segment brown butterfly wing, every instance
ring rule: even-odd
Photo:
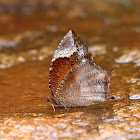
[[[80,61],[77,61],[80,59],[79,56],[80,53],[80,57],[86,56],[88,53],[87,46],[84,45],[82,40],[77,35],[74,31],[70,30],[61,42],[56,50],[51,62],[49,77],[49,88],[52,95],[52,99],[54,102],[58,102],[57,101],[56,97],[59,92],[60,88],[60,84],[61,82],[64,78],[75,66],[79,65]]]

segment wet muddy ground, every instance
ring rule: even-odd
[[[106,1],[73,1],[45,1],[41,1],[40,4],[31,2],[21,3],[17,3],[13,0],[13,3],[7,3],[3,1],[0,1],[0,82],[0,139],[86,139],[90,140],[99,139],[140,139],[140,60],[140,13],[139,8],[140,4],[138,0],[132,1],[120,1],[116,2]],[[88,107],[70,108],[70,112],[62,108],[57,108],[55,115],[51,103],[46,102],[46,97],[50,95],[48,84],[49,84],[49,69],[52,56],[59,43],[70,29],[73,29],[89,47],[89,52],[93,54],[93,58],[96,64],[105,69],[116,69],[111,78],[110,92],[109,96],[113,95],[115,99],[109,99],[103,103]]]

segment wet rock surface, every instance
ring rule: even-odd
[[[131,1],[127,0],[115,2],[109,1],[80,1],[48,1],[32,2],[34,1],[19,2],[12,0],[11,3],[4,1],[0,1],[0,139],[78,139],[103,139],[140,139],[140,60],[140,29],[139,8],[140,4],[138,0]],[[114,99],[109,99],[103,103],[88,107],[72,108],[68,111],[63,108],[56,108],[55,115],[51,103],[46,102],[46,97],[50,95],[48,86],[49,80],[49,69],[52,56],[60,41],[63,37],[72,28],[83,40],[89,47],[89,52],[93,54],[93,58],[96,64],[105,69],[116,69],[111,78],[110,92],[108,96],[114,96]]]

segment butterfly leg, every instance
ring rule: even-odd
[[[61,104],[68,112],[69,110],[62,102]]]
[[[58,107],[59,105],[52,104],[52,107],[54,111],[54,115],[55,113],[55,107]]]

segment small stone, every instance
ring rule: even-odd
[[[113,51],[115,52],[119,51],[119,48],[117,47],[113,47]]]
[[[128,98],[135,100],[136,99],[140,99],[140,94],[136,94],[131,96]]]
[[[20,124],[16,124],[15,127],[16,128],[20,128],[22,126]]]
[[[37,50],[33,49],[28,52],[30,54],[37,54]]]
[[[2,69],[6,69],[8,67],[6,65],[2,64],[0,64],[0,68]]]
[[[17,62],[25,62],[25,58],[24,58],[21,56],[19,56],[17,60],[19,61]]]
[[[139,53],[140,53],[138,50],[132,50],[130,51],[125,51],[123,55],[121,56],[120,57],[120,58],[115,59],[115,62],[118,63],[128,63],[132,62],[136,64],[136,66],[139,66],[140,64],[140,57]]]
[[[39,56],[38,59],[39,60],[41,61],[45,59],[44,58],[43,56]]]
[[[89,53],[90,51],[93,55],[93,56],[97,55],[101,55],[106,53],[106,47],[103,45],[92,45],[94,46],[90,46],[88,50],[89,50]]]

